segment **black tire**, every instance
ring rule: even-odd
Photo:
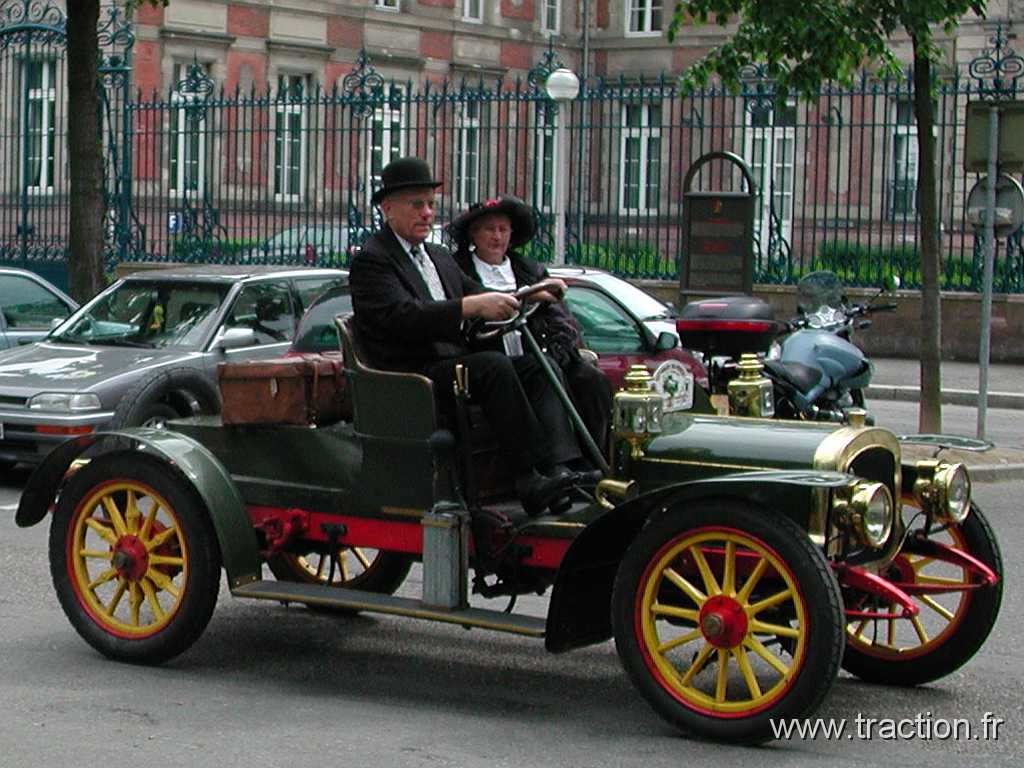
[[[843,649],[843,615],[838,585],[823,555],[799,527],[787,519],[736,501],[701,501],[684,508],[674,508],[651,520],[628,549],[617,574],[612,601],[612,624],[619,657],[639,691],[660,716],[675,727],[699,737],[736,743],[760,743],[774,738],[771,720],[808,717],[821,703],[835,682]],[[711,584],[699,574],[698,553],[715,553],[724,565],[732,541],[733,562],[751,566],[766,563],[761,577],[751,586],[733,565],[733,586],[727,590],[724,566]],[[775,605],[750,612],[758,600],[784,595]],[[765,646],[777,641],[790,660],[789,665]],[[704,590],[688,593],[677,579],[692,587],[694,577]],[[755,645],[774,658],[776,666],[765,664]],[[756,626],[743,616],[761,616]],[[719,671],[724,667],[724,685],[719,682]],[[724,587],[713,596],[715,583]]]
[[[994,585],[948,595],[913,596],[920,610],[918,622],[928,640],[923,641],[910,620],[898,619],[893,622],[893,637],[889,636],[887,619],[866,622],[852,621],[848,626],[843,668],[865,681],[902,686],[913,686],[933,681],[948,675],[966,663],[983,645],[996,621],[1000,609],[1003,587],[1003,565],[999,547],[990,525],[979,508],[972,504],[971,514],[960,527],[942,535],[990,568],[999,579]],[[915,569],[913,558],[901,552],[885,575],[897,581],[915,581],[935,577],[962,580],[970,577],[963,569],[948,563],[934,562]],[[952,619],[936,610],[935,605],[940,606]]]
[[[367,548],[343,547],[339,551],[331,586],[355,589],[384,594],[392,594],[402,585],[412,565],[412,558],[406,554],[375,550],[369,555]],[[278,580],[316,584],[327,584],[330,576],[330,556],[322,553],[309,553],[304,555],[282,552],[271,556],[267,562],[271,571]],[[354,574],[353,568],[362,569]]]
[[[169,468],[150,458],[121,453],[99,457],[72,476],[59,498],[50,529],[49,550],[52,579],[62,608],[75,629],[90,645],[109,658],[134,663],[157,664],[183,653],[199,638],[212,616],[219,590],[221,562],[219,547],[209,516],[194,492]],[[101,502],[109,499],[120,513],[120,526]],[[133,491],[138,515],[132,512],[128,489]],[[103,571],[113,570],[115,575],[104,580]],[[153,512],[155,500],[161,508]]]
[[[128,391],[118,404],[110,424],[113,429],[142,425],[155,419],[167,419],[190,415],[219,413],[221,408],[220,397],[216,387],[199,371],[191,368],[178,367],[166,369],[140,381],[135,387]]]

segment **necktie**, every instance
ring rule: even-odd
[[[418,267],[426,283],[429,293],[434,300],[440,301],[445,300],[446,296],[442,282],[433,261],[426,254],[420,245],[415,245],[410,248],[410,253]]]

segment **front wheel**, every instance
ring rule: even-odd
[[[965,523],[932,534],[931,540],[968,554],[988,567],[998,579],[994,584],[985,585],[978,572],[942,552],[925,555],[914,553],[912,530],[902,550],[882,574],[910,594],[919,610],[914,618],[851,618],[847,626],[847,642],[843,668],[862,679],[871,682],[908,686],[923,684],[948,675],[968,661],[983,645],[996,621],[1001,603],[1003,584],[1002,557],[994,534],[984,514],[974,504]],[[848,603],[851,608],[898,615],[896,607],[852,598]]]
[[[680,729],[704,737],[736,743],[759,743],[773,738],[772,720],[807,717],[821,702],[834,684],[843,650],[843,620],[838,585],[822,553],[809,541],[806,533],[789,520],[739,503],[701,502],[684,509],[674,509],[650,521],[627,551],[615,580],[612,605],[613,634],[622,663],[644,697],[663,718]]]
[[[110,658],[136,663],[160,663],[181,654],[198,639],[212,616],[219,589],[221,555],[212,525],[198,498],[172,470],[152,459],[119,453],[94,459],[70,479],[60,496],[50,529],[49,552],[52,577],[61,606],[74,628],[93,647]]]

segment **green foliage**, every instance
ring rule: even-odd
[[[867,245],[845,240],[821,242],[811,263],[802,269],[802,274],[825,269],[834,272],[845,285],[873,286],[882,284],[885,278],[891,275],[899,276],[905,286],[919,285],[921,280],[920,253],[916,245]]]
[[[766,75],[774,80],[782,93],[793,91],[808,96],[816,95],[821,84],[832,79],[848,84],[862,67],[873,66],[883,74],[898,74],[901,68],[889,45],[893,35],[902,29],[914,40],[916,49],[935,61],[939,53],[932,34],[933,24],[953,31],[962,16],[971,11],[984,16],[988,0],[779,0],[685,0],[677,3],[667,36],[674,41],[682,28],[715,20],[719,25],[738,24],[730,39],[707,54],[683,74],[683,87],[690,89],[705,85],[712,74],[717,74],[732,91],[739,87],[743,67],[752,64],[764,65]]]
[[[664,257],[656,247],[644,242],[619,242],[615,243],[585,243],[571,250],[568,261],[576,265],[594,267],[621,274],[666,279],[675,279],[678,275],[675,261]]]
[[[171,240],[168,259],[173,262],[192,262],[201,261],[205,263],[234,263],[246,252],[256,248],[261,241],[250,239],[216,240],[208,242],[184,237],[178,237]]]

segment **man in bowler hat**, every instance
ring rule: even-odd
[[[435,191],[442,183],[434,179],[429,165],[420,158],[408,157],[390,162],[381,173],[381,187],[374,192],[372,202],[380,207],[385,223],[381,230],[369,237],[353,260],[349,274],[356,329],[373,364],[385,369],[421,373],[433,380],[436,399],[443,410],[451,407],[455,366],[462,362],[469,370],[471,400],[481,405],[514,469],[517,491],[527,513],[534,515],[566,507],[565,493],[574,478],[559,469],[580,455],[570,421],[535,360],[527,356],[515,359],[497,351],[472,351],[462,335],[466,320],[507,320],[519,310],[519,301],[508,293],[486,290],[463,273],[445,247],[426,242],[434,223]]]

